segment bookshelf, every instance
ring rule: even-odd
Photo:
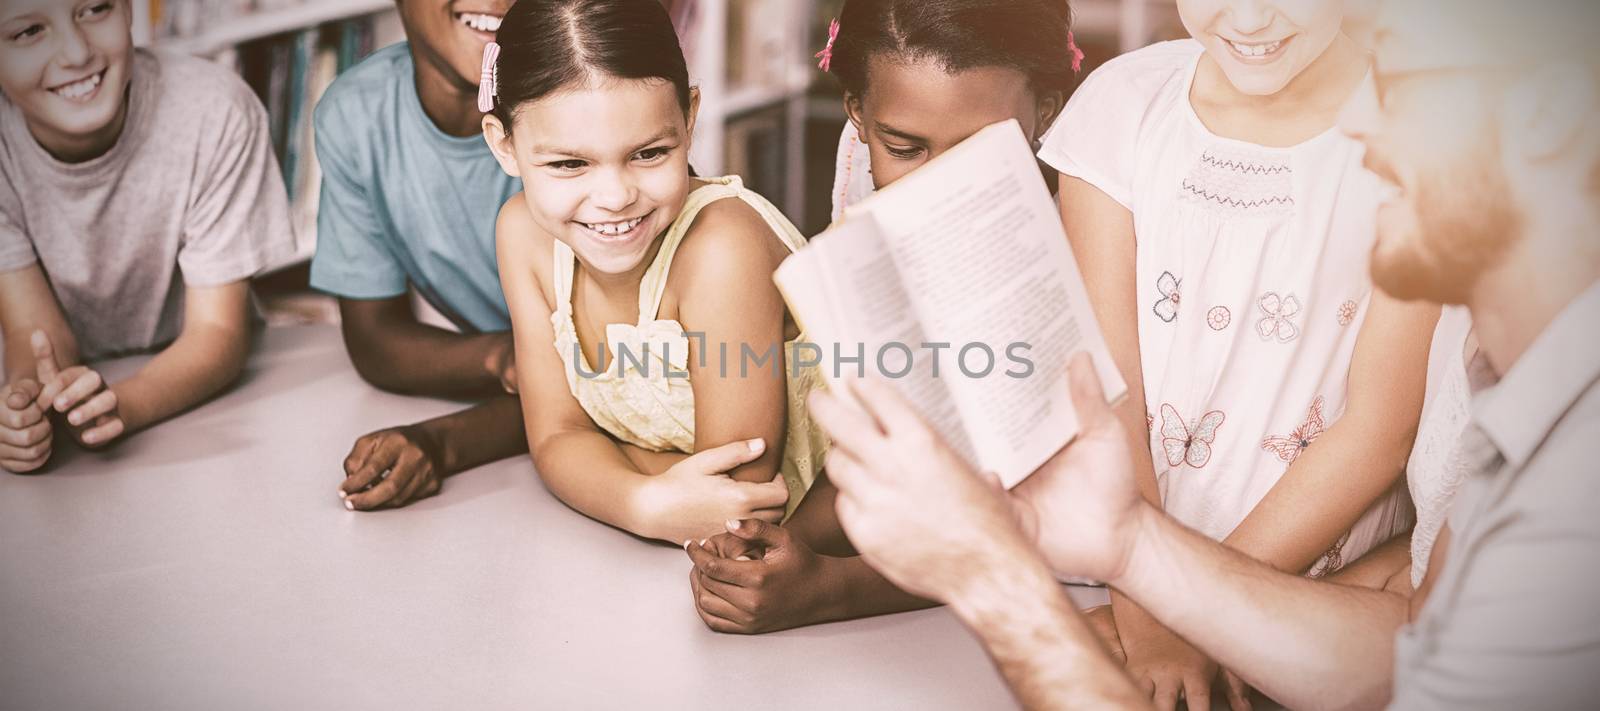
[[[394,9],[394,0],[309,0],[301,4],[275,9],[258,11],[221,22],[194,35],[173,37],[162,41],[162,47],[185,53],[203,56],[212,56],[247,42],[321,26],[330,23],[383,13]]]
[[[316,250],[315,226],[321,175],[314,156],[311,117],[316,102],[336,77],[370,52],[404,38],[393,0],[134,0],[134,38],[139,45],[211,59],[240,73],[266,106],[274,148],[289,192],[296,253],[270,272],[305,265]]]

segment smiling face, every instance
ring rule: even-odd
[[[594,85],[567,89],[516,107],[511,134],[505,134],[493,114],[485,119],[486,136],[503,168],[523,180],[525,198],[536,225],[571,247],[586,267],[601,274],[622,275],[641,267],[655,240],[673,223],[685,203],[691,184],[688,161],[695,101],[686,115],[672,83],[665,80],[604,80]]]
[[[0,90],[21,109],[34,136],[46,149],[59,156],[109,148],[120,134],[132,61],[131,15],[127,0],[0,0]]]
[[[989,125],[1009,119],[1019,120],[1026,135],[1038,137],[1062,104],[1057,96],[1041,103],[1022,72],[1009,68],[981,67],[950,74],[934,60],[899,61],[875,55],[869,62],[868,73],[870,89],[864,96],[847,96],[846,108],[858,132],[869,147],[874,185],[880,190]]]
[[[1386,183],[1387,194],[1377,213],[1377,237],[1372,258],[1372,273],[1375,284],[1397,298],[1464,304],[1480,278],[1517,239],[1524,222],[1504,165],[1496,103],[1502,91],[1493,75],[1453,59],[1431,56],[1417,48],[1433,47],[1429,37],[1438,30],[1431,13],[1393,15],[1380,18],[1373,81],[1353,99],[1339,119],[1342,130],[1366,145],[1364,165]]]
[[[1340,33],[1344,9],[1342,0],[1177,0],[1181,20],[1192,37],[1199,41],[1236,89],[1247,95],[1265,96],[1278,93],[1320,57]]]
[[[421,57],[462,88],[474,87],[479,83],[484,46],[495,39],[495,34],[511,4],[510,0],[399,0],[400,15],[409,41]]]

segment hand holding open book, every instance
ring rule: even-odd
[[[1011,120],[987,127],[911,174],[853,207],[843,219],[785,262],[774,276],[793,313],[820,349],[823,373],[835,387],[848,377],[868,374],[889,380],[951,446],[977,468],[994,472],[1008,488],[1018,483],[1078,434],[1078,426],[1066,386],[1066,365],[1072,352],[1088,351],[1112,401],[1122,398],[1127,389],[1104,344],[1057,212],[1019,125]]]

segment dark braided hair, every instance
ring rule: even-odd
[[[496,37],[502,49],[495,67],[496,89],[493,113],[509,131],[516,108],[574,84],[606,79],[659,79],[673,83],[681,107],[687,113],[692,99],[686,62],[668,13],[659,0],[518,0],[506,15]]]
[[[832,50],[830,69],[846,91],[860,97],[866,91],[869,59],[880,54],[903,60],[933,60],[949,73],[984,67],[1013,68],[1024,74],[1035,92],[1069,91],[1076,80],[1069,37],[1072,23],[1068,0],[847,0],[839,18],[840,28]]]

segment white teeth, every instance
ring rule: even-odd
[[[630,232],[642,222],[643,216],[629,221],[614,223],[582,223],[586,227],[598,233],[609,236],[618,236]]]
[[[459,17],[459,21],[464,25],[472,29],[483,32],[497,32],[504,20],[500,17],[475,13],[462,13]]]
[[[64,98],[71,100],[80,100],[92,94],[102,81],[102,74],[95,74],[89,78],[64,86],[53,91]]]
[[[1273,43],[1252,45],[1229,41],[1229,45],[1239,54],[1246,57],[1262,57],[1276,52],[1282,45],[1284,41],[1280,40]]]

